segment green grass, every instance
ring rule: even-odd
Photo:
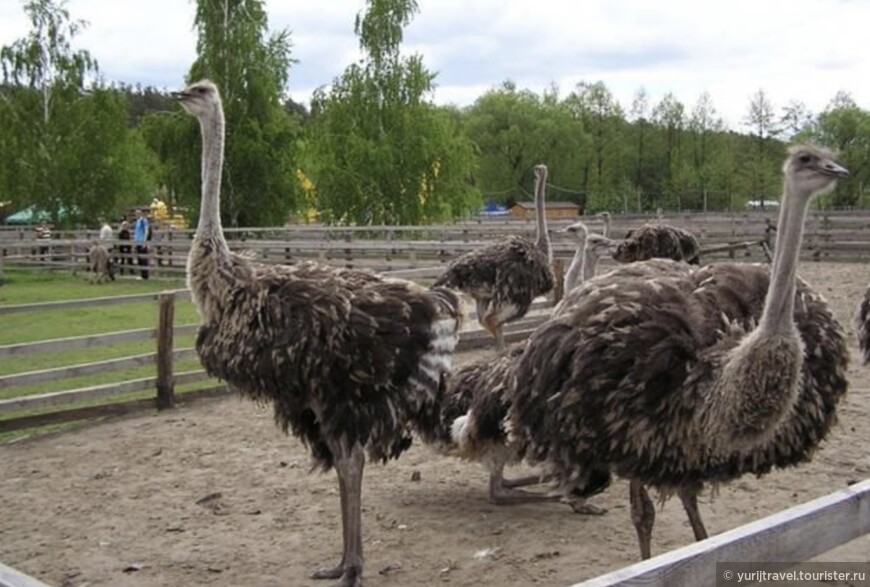
[[[152,301],[71,309],[18,313],[3,316],[0,332],[0,345],[6,345],[143,328],[154,328],[157,322],[157,304]],[[4,284],[0,289],[0,305],[21,304],[136,294],[155,293],[166,290],[184,288],[183,280],[147,280],[121,279],[101,285],[90,285],[85,277],[56,272],[7,270]],[[4,358],[0,363],[0,376],[93,362],[155,352],[155,340],[143,340],[112,345]],[[0,390],[0,398],[6,398],[78,388],[152,376],[156,373],[153,364],[145,366]],[[175,325],[197,324],[198,317],[192,301],[176,301]],[[194,359],[178,362],[173,366],[176,372],[199,369],[199,362]],[[175,348],[193,347],[194,335],[176,336],[174,343]],[[213,380],[198,386],[213,385]]]

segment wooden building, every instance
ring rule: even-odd
[[[581,211],[580,206],[572,202],[562,201],[549,201],[545,203],[546,218],[551,219],[572,219],[580,215]],[[518,202],[509,208],[509,212],[513,216],[521,218],[533,218],[535,215],[535,204],[532,200],[527,202]]]

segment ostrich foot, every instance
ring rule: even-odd
[[[329,587],[362,587],[362,574],[361,569],[352,567],[345,568],[342,564],[332,568],[323,568],[313,572],[310,576],[313,579],[340,579]]]
[[[325,567],[315,571],[310,574],[310,578],[318,580],[329,579],[336,579],[341,577],[344,572],[344,566],[342,562],[340,564],[331,568]]]
[[[539,475],[531,475],[512,479],[502,479],[502,486],[509,489],[513,488],[545,483],[549,481],[550,477]]]
[[[558,496],[554,496],[542,493],[536,493],[519,490],[501,486],[490,491],[489,502],[495,505],[511,505],[529,503],[552,502],[558,500]]]
[[[600,516],[606,514],[608,510],[605,508],[588,503],[583,500],[569,499],[563,500],[570,506],[575,513],[582,515]]]

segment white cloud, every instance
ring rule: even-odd
[[[585,0],[581,2],[557,0],[420,0],[420,12],[406,32],[405,51],[422,53],[426,67],[438,72],[436,102],[465,105],[506,79],[538,92],[554,82],[567,94],[578,81],[603,81],[627,109],[637,88],[645,87],[653,104],[670,91],[690,109],[702,92],[709,92],[717,109],[732,127],[739,127],[753,93],[762,87],[777,107],[799,99],[818,113],[839,90],[848,90],[862,107],[870,107],[870,66],[864,29],[870,21],[870,2],[863,0],[792,0],[788,3],[765,0],[733,0],[724,4],[681,0]],[[99,61],[106,79],[172,88],[180,85],[195,53],[195,36],[192,25],[195,3],[176,0],[117,0],[110,5],[102,0],[69,0],[67,6],[73,17],[91,21],[76,46],[87,48]],[[354,16],[365,7],[365,0],[328,0],[320,3],[298,0],[266,0],[272,29],[289,28],[298,62],[290,72],[290,91],[296,100],[307,100],[315,87],[330,83],[349,63],[359,58],[358,41],[353,32]],[[25,35],[29,28],[19,2],[0,2],[0,45]]]

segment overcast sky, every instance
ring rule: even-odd
[[[718,112],[733,129],[741,130],[751,96],[763,88],[778,111],[792,100],[800,100],[818,114],[840,89],[849,92],[861,108],[870,108],[870,0],[738,0],[711,2],[700,0],[419,0],[420,12],[406,31],[404,52],[422,54],[426,67],[437,73],[434,101],[464,106],[506,79],[538,92],[555,82],[564,97],[580,81],[603,81],[627,110],[637,89],[645,88],[653,104],[670,91],[691,110],[701,92],[708,91]],[[91,51],[107,80],[177,89],[194,57],[193,0],[67,0],[71,16],[91,23],[74,45]],[[365,0],[266,0],[271,29],[290,28],[297,64],[291,69],[289,91],[296,101],[308,102],[313,88],[327,84],[360,55],[352,24]],[[0,45],[6,45],[29,32],[21,0],[0,0]]]

